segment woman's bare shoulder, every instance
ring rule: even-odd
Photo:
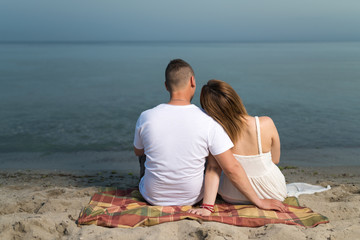
[[[274,123],[272,119],[268,116],[263,116],[259,117],[260,124],[269,125],[274,125]]]
[[[268,116],[262,116],[258,118],[260,119],[259,120],[261,128],[269,131],[276,129],[275,125],[272,119]]]

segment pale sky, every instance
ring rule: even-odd
[[[360,41],[360,0],[231,0],[185,0],[179,1],[161,0],[29,0],[0,0],[0,41],[147,41],[281,41]]]

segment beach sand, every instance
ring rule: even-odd
[[[325,186],[330,185],[332,189],[327,191],[310,195],[300,195],[299,200],[301,205],[309,207],[314,211],[329,217],[330,223],[320,225],[314,228],[309,228],[280,224],[269,225],[257,228],[239,227],[213,222],[206,222],[200,223],[193,220],[185,220],[167,223],[149,227],[140,227],[132,229],[108,228],[91,225],[78,227],[75,222],[81,210],[88,202],[99,186],[118,186],[125,188],[136,186],[138,180],[137,176],[130,174],[118,173],[114,171],[92,172],[82,172],[34,170],[0,170],[0,239],[167,239],[270,239],[359,239],[360,233],[360,167],[334,167],[322,168],[314,167],[308,168],[302,167],[294,168],[284,167],[283,171],[288,183],[295,182],[303,182]]]

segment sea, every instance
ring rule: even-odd
[[[195,71],[197,89],[192,103],[199,106],[199,94],[202,86],[210,79],[219,79],[227,82],[237,91],[250,115],[269,116],[274,120],[280,136],[282,149],[281,164],[288,166],[360,166],[360,42],[1,42],[0,47],[0,169],[113,169],[136,172],[137,160],[132,152],[135,123],[141,112],[169,100],[169,95],[164,86],[164,73],[169,60],[181,58],[190,63]]]

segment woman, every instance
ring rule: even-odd
[[[224,128],[234,144],[232,151],[236,160],[240,162],[248,176],[249,180],[260,199],[275,199],[283,201],[287,194],[285,179],[283,175],[277,166],[280,159],[280,139],[275,125],[270,117],[253,117],[248,114],[240,98],[232,87],[228,84],[219,80],[210,80],[202,89],[200,99],[202,108]],[[205,188],[202,209],[194,209],[189,212],[201,215],[210,215],[213,210],[213,205],[215,201],[217,189],[219,193],[225,201],[235,204],[244,204],[249,203],[248,199],[235,188],[227,177],[221,173],[221,168],[217,163],[213,156],[209,156],[208,161],[205,178]]]

